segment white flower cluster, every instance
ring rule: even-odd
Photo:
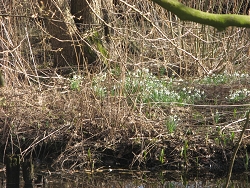
[[[216,74],[218,75],[213,74],[213,75],[205,77],[201,80],[201,83],[208,84],[222,84],[227,83],[229,79],[230,79],[228,75],[224,74]]]
[[[173,122],[177,123],[178,119],[179,120],[177,115],[171,115],[170,117],[169,115],[169,120],[173,121]]]
[[[189,102],[191,100],[192,101],[196,99],[200,99],[205,96],[204,90],[203,92],[202,90],[195,88],[185,88],[185,87],[181,90],[183,91],[183,95],[185,95],[186,99],[188,99]]]
[[[208,76],[204,77],[200,82],[206,84],[222,84],[237,80],[248,78],[249,78],[249,74],[239,73],[237,72],[233,74],[226,74],[228,73],[222,74],[215,74]]]
[[[116,95],[117,91],[120,91],[121,85],[125,86],[123,89],[123,95],[127,96],[136,97],[137,101],[145,103],[150,102],[168,102],[193,103],[194,100],[201,99],[204,95],[204,91],[202,91],[193,87],[191,88],[184,88],[181,90],[177,89],[173,89],[173,80],[171,79],[167,80],[163,80],[158,78],[151,73],[150,73],[148,69],[143,69],[133,72],[129,72],[126,76],[126,78],[123,85],[121,81],[111,87],[110,95]],[[107,81],[106,74],[103,74],[93,79],[93,84],[92,88],[99,96],[104,97],[108,93],[107,89],[104,85],[105,81]]]
[[[148,69],[141,69],[143,70],[138,70],[135,72],[128,74],[128,76],[126,82],[126,88],[128,92],[137,94],[142,102],[170,102],[174,101],[179,100],[180,96],[176,92],[172,91],[170,91],[167,87],[168,84],[165,81],[159,79],[151,73],[150,74]],[[171,79],[170,82],[172,82]]]
[[[177,126],[178,126],[178,123],[179,119],[177,115],[170,115],[166,121],[165,123],[166,127],[168,130],[171,135],[174,131],[175,131]]]
[[[108,74],[104,73],[99,75],[93,79],[93,85],[92,87],[96,94],[100,97],[105,97],[105,96],[107,92],[107,88],[105,86],[104,87],[102,83],[106,81],[107,75]]]
[[[82,80],[84,77],[82,75],[74,74],[72,78],[72,80]]]
[[[161,80],[159,79],[151,73],[149,73],[148,69],[142,69],[130,74],[127,78],[126,83],[126,87],[129,92],[135,93],[139,94],[140,99],[144,102],[192,102],[196,99],[200,99],[204,95],[204,91],[200,91],[199,89],[192,88],[185,88],[180,92],[175,91],[172,89],[173,81],[172,79],[171,79],[167,81]]]
[[[244,99],[250,96],[250,92],[249,90],[245,88],[245,89],[233,91],[232,90],[228,97],[225,98],[228,99],[232,101],[239,101]]]
[[[233,74],[233,77],[238,78],[248,78],[249,76],[249,74],[245,73],[247,74],[242,73],[242,74],[236,72],[236,73]]]
[[[70,84],[70,89],[75,90],[80,90],[80,86],[82,81],[84,78],[82,75],[74,74],[72,78],[70,80],[69,78]]]

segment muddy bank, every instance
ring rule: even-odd
[[[69,125],[56,130],[42,129],[37,129],[8,136],[6,144],[1,144],[1,154],[0,158],[4,160],[4,155],[12,153],[20,154],[21,159],[30,158],[31,154],[35,163],[44,167],[55,170],[57,169],[82,170],[94,172],[101,168],[114,168],[146,170],[153,172],[164,170],[179,171],[187,173],[198,173],[202,174],[227,172],[228,170],[236,140],[225,144],[221,141],[212,143],[211,138],[208,138],[196,135],[190,131],[186,133],[185,140],[181,139],[184,137],[180,132],[179,136],[175,135],[165,137],[151,132],[150,138],[147,131],[140,132],[145,136],[138,138],[129,137],[127,136],[136,134],[132,129],[124,130],[116,130],[115,136],[112,144],[105,141],[107,135],[112,134],[113,129],[108,129],[99,133],[98,126],[92,125],[91,133],[88,127],[89,122],[79,129]],[[243,172],[249,170],[249,162],[248,157],[250,145],[245,140],[237,154],[233,170],[233,172]],[[15,142],[20,144],[18,148]],[[82,137],[84,131],[85,138]],[[71,136],[74,132],[74,137]]]

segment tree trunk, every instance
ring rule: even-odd
[[[76,35],[76,27],[72,16],[70,12],[69,5],[67,0],[58,0],[54,3],[56,1],[48,0],[43,0],[39,2],[41,2],[42,16],[47,18],[45,22],[46,27],[47,31],[51,36],[50,40],[52,49],[54,56],[54,67],[62,67],[76,65],[80,66],[82,63],[82,58],[78,58],[83,56],[80,49]]]
[[[76,0],[71,0],[71,13],[74,17],[75,22],[78,26],[79,27],[83,28],[83,30],[89,29],[88,28],[88,26],[94,21],[93,18],[92,12],[86,0],[80,0],[82,1]]]
[[[104,22],[106,22],[104,25],[104,33],[106,36],[109,35],[108,27],[107,26],[108,22],[107,9],[102,9],[102,0],[95,0],[91,1],[83,0],[71,0],[71,4],[69,5],[67,0],[58,0],[54,1],[50,0],[42,0],[40,6],[42,10],[42,16],[47,18],[46,25],[47,32],[51,35],[51,43],[52,49],[54,53],[54,67],[62,67],[76,65],[79,67],[88,63],[93,63],[93,61],[96,61],[97,55],[90,50],[88,46],[84,45],[83,41],[78,40],[77,33],[86,31],[90,29],[92,24],[100,24],[101,22],[98,17],[103,17]],[[112,0],[106,0],[105,3],[105,7],[112,7]]]
[[[20,156],[18,155],[7,155],[5,160],[6,170],[6,180],[7,178],[6,187],[9,188],[19,188],[20,178],[19,180],[20,170]]]

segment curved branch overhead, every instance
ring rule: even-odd
[[[220,31],[225,30],[226,28],[230,26],[243,27],[250,28],[250,16],[245,15],[229,14],[214,14],[205,12],[195,9],[188,7],[181,3],[177,0],[151,0],[167,10],[170,11],[178,16],[181,20],[188,21],[192,21],[194,22],[212,26],[216,28]]]

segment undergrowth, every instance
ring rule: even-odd
[[[101,166],[118,165],[129,167],[145,167],[159,166],[169,168],[211,167],[222,152],[224,158],[228,157],[228,152],[238,138],[245,112],[249,107],[250,96],[248,54],[249,46],[248,33],[245,29],[231,28],[223,32],[218,32],[212,27],[182,21],[149,1],[139,1],[134,7],[129,0],[114,7],[101,7],[109,13],[109,24],[100,19],[102,15],[94,16],[96,24],[89,25],[82,31],[78,28],[70,46],[79,53],[86,53],[90,50],[94,55],[93,62],[89,63],[87,57],[81,62],[81,55],[75,59],[79,60],[74,66],[67,62],[67,66],[55,66],[56,53],[61,52],[62,48],[52,49],[51,43],[56,37],[46,31],[46,19],[36,17],[37,3],[31,3],[32,7],[24,1],[20,0],[22,7],[17,13],[25,17],[14,17],[9,20],[1,20],[2,33],[1,38],[1,67],[6,85],[0,89],[0,114],[1,126],[0,131],[2,160],[7,153],[19,153],[22,158],[32,155],[45,161],[50,159],[54,168],[84,169],[94,170]],[[105,35],[103,27],[108,25],[110,30],[109,34]],[[85,52],[80,51],[83,44],[89,46]],[[9,13],[16,16],[17,10],[11,9]],[[100,14],[93,5],[93,15]],[[241,154],[246,156],[246,149],[242,148]],[[59,39],[67,44],[68,39]],[[244,141],[248,147],[248,137]],[[66,20],[60,20],[60,24]]]

